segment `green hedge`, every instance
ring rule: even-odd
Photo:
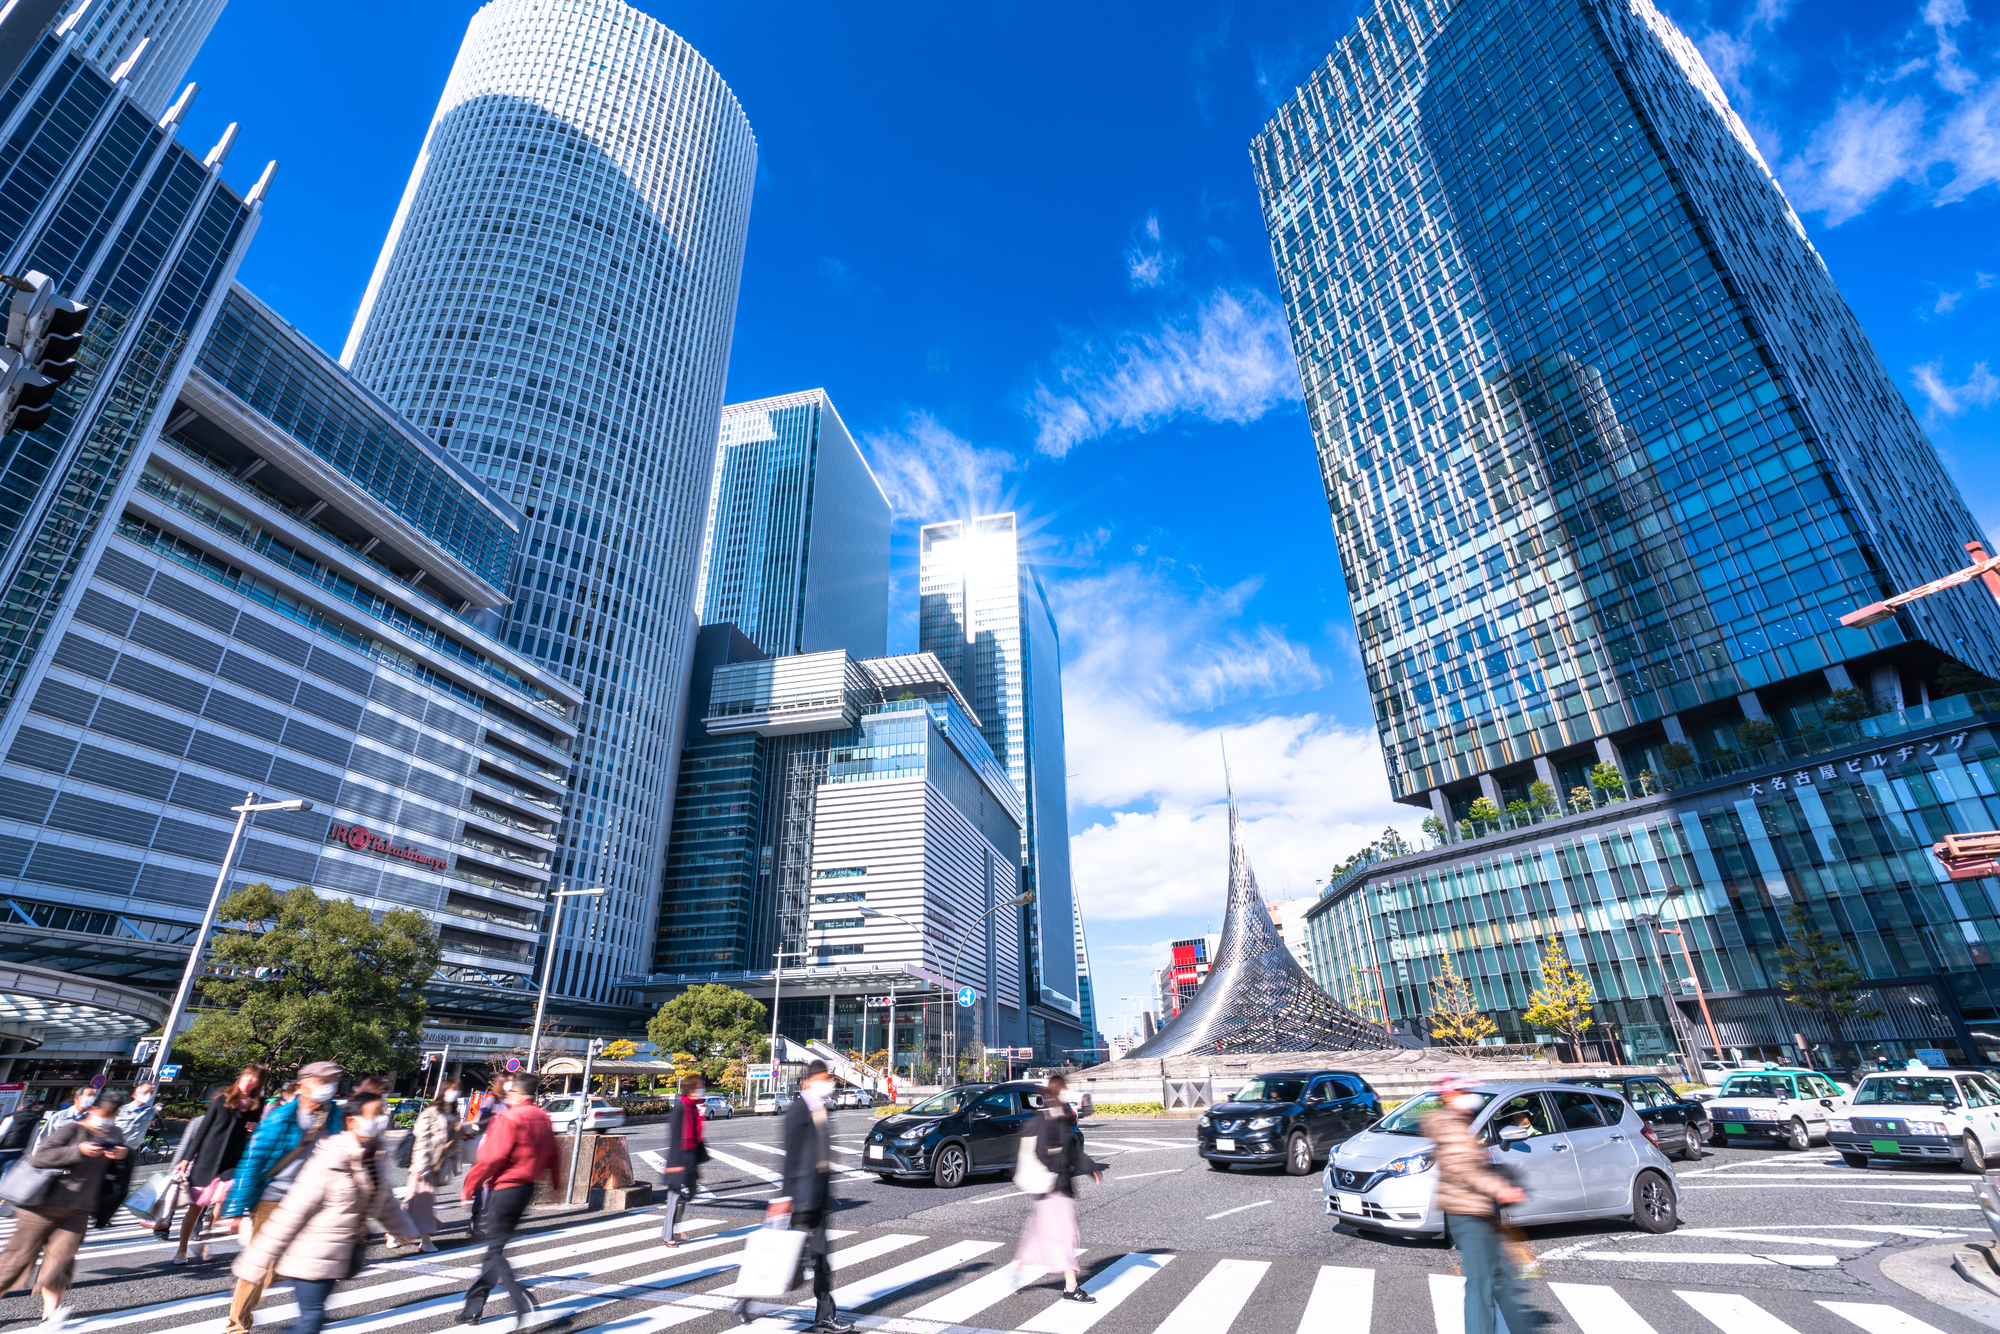
[[[1094,1103],[1093,1110],[1095,1114],[1147,1115],[1163,1114],[1165,1110],[1163,1103],[1159,1101],[1139,1102]]]

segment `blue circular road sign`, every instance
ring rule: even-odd
[[[521,1062],[515,1058],[510,1058],[505,1063],[505,1070],[509,1073],[515,1073],[519,1071],[521,1067]]]
[[[976,1003],[977,995],[973,988],[966,986],[959,989],[956,997],[958,1006],[970,1008]]]

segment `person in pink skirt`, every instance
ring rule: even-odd
[[[1064,1098],[1066,1082],[1060,1075],[1050,1077],[1044,1089],[1042,1113],[1023,1125],[1016,1180],[1028,1187],[1039,1186],[1014,1258],[1017,1285],[1027,1281],[1032,1271],[1061,1271],[1064,1275],[1063,1299],[1089,1305],[1096,1299],[1077,1284],[1076,1256],[1080,1241],[1074,1186],[1076,1177],[1086,1175],[1101,1184],[1103,1169],[1084,1152],[1073,1109]]]

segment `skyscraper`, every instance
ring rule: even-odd
[[[727,406],[723,410],[706,531],[701,616],[703,625],[732,623],[769,656],[782,656],[841,648],[857,659],[886,653],[891,510],[888,501],[824,390],[814,390]]]
[[[71,29],[80,54],[107,73],[113,73],[137,54],[138,58],[129,71],[131,98],[149,114],[158,117],[181,87],[181,82],[228,0],[73,0],[63,7],[60,26]]]
[[[1024,889],[1033,890],[1036,900],[1027,910],[1030,1043],[1043,1058],[1085,1046],[1077,984],[1077,941],[1069,868],[1059,637],[1040,577],[1021,551],[1016,516],[1010,513],[928,525],[920,533],[920,650],[935,654],[980,717],[986,740],[1022,796],[1026,809],[1021,862]]]
[[[519,507],[528,519],[514,573],[506,642],[560,671],[587,695],[559,877],[574,887],[608,886],[613,893],[566,917],[554,981],[557,992],[604,1000],[615,977],[640,972],[650,960],[692,635],[698,563],[757,153],[748,120],[720,76],[683,40],[648,16],[613,0],[584,5],[494,0],[474,15],[342,355],[358,376]]]
[[[1922,1015],[2000,1016],[1978,964],[1996,927],[1987,905],[1938,886],[1914,812],[1936,802],[1935,831],[1991,818],[1937,794],[1989,789],[1958,766],[1990,744],[1976,725],[1988,696],[1959,693],[2000,671],[2000,617],[1990,596],[1940,595],[1872,629],[1842,628],[1842,613],[1960,567],[1978,528],[1743,126],[1692,44],[1647,0],[1419,6],[1381,0],[1253,140],[1252,155],[1394,796],[1429,809],[1436,849],[1336,876],[1316,913],[1313,960],[1339,995],[1357,968],[1384,968],[1391,1019],[1419,1016],[1439,944],[1412,942],[1417,906],[1518,884],[1532,906],[1507,908],[1508,918],[1604,901],[1560,929],[1597,936],[1588,957],[1637,961],[1600,987],[1608,1017],[1660,1030],[1650,944],[1618,924],[1670,900],[1692,917],[1706,985],[1746,998],[1740,1044],[1781,1056],[1818,1021],[1747,1018],[1772,995],[1777,914],[1796,901],[1844,936],[1875,979],[1920,978],[1880,1035],[1893,1051],[1938,1038]],[[1530,961],[1506,949],[1461,952],[1459,965],[1515,1034]],[[1904,945],[1882,944],[1910,921],[1929,923]]]

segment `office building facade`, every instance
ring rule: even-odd
[[[472,20],[342,356],[358,377],[518,507],[526,517],[503,634],[509,646],[567,678],[585,697],[558,879],[612,892],[565,915],[556,990],[605,1001],[615,980],[650,964],[665,835],[672,809],[702,538],[757,151],[747,119],[721,78],[684,40],[626,4],[492,0]]]
[[[1021,794],[1027,818],[1021,857],[1024,888],[1036,896],[1023,914],[1029,947],[1030,1043],[1043,1060],[1060,1060],[1068,1052],[1089,1049],[1077,995],[1075,912],[1070,881],[1059,635],[1039,576],[1023,553],[1015,514],[1001,514],[923,526],[920,535],[920,649],[937,657],[982,720],[986,740]]]
[[[226,4],[226,0],[71,0],[62,6],[59,27],[74,35],[77,53],[107,74],[116,74],[130,61],[128,93],[141,110],[157,118],[181,89],[186,73]]]
[[[1772,999],[1777,913],[1800,901],[1880,979],[1983,1023],[1999,999],[1959,958],[1991,920],[1982,896],[1943,892],[1941,871],[1907,858],[1928,755],[1986,744],[1957,692],[2000,670],[2000,613],[1989,596],[1937,596],[1874,628],[1842,628],[1840,614],[1959,567],[1978,529],[1700,54],[1652,4],[1569,0],[1555,7],[1377,4],[1253,141],[1252,154],[1394,796],[1429,809],[1435,850],[1350,872],[1331,885],[1313,920],[1383,907],[1382,887],[1397,883],[1446,935],[1371,932],[1320,962],[1322,983],[1347,996],[1349,968],[1382,966],[1416,991],[1389,990],[1391,1018],[1419,1016],[1440,949],[1449,948],[1495,1012],[1517,1013],[1529,972],[1517,935],[1563,934],[1575,959],[1640,961],[1602,994],[1639,1006],[1624,1022],[1667,1023],[1648,949],[1628,925],[1676,883],[1702,941],[1697,965],[1752,1006]],[[1884,858],[1868,873],[1836,870],[1823,834],[1848,816],[1868,826],[1839,836]],[[1883,954],[1872,940],[1903,920],[1927,946]],[[1513,872],[1479,848],[1497,839],[1537,847]],[[1361,931],[1357,921],[1315,943],[1315,958]],[[1794,823],[1819,832],[1798,847],[1771,838]],[[1666,811],[1641,839],[1634,806]],[[1701,872],[1699,847],[1737,849]],[[1941,799],[1949,820],[1973,817],[1956,797]],[[1540,878],[1541,898],[1501,898]],[[1443,880],[1410,888],[1426,865]]]
[[[881,1050],[886,1044],[886,1009],[866,1000],[899,993],[896,1045],[900,1066],[936,1065],[953,1041],[949,995],[961,984],[975,988],[979,1002],[959,1016],[957,1047],[1024,1046],[1026,999],[1019,914],[995,906],[1018,892],[1023,804],[947,671],[928,653],[856,661],[843,650],[769,658],[731,625],[701,630],[653,973],[628,982],[652,1004],[700,982],[723,981],[768,1001],[777,992],[780,1032],[802,1042],[817,1039],[841,1049]]]
[[[704,547],[700,619],[704,625],[733,624],[770,657],[843,649],[856,659],[886,654],[891,506],[824,390],[817,390],[725,406],[722,415]]]

